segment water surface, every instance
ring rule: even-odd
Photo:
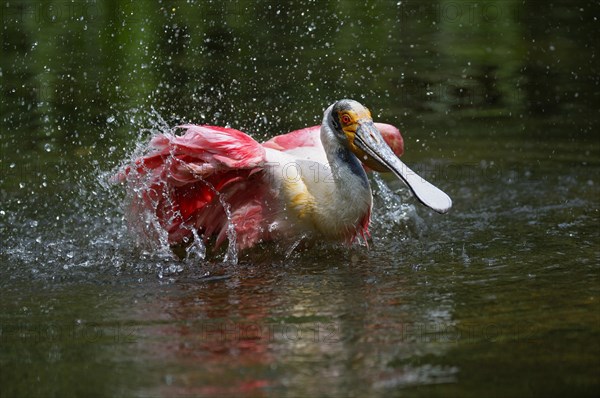
[[[0,69],[0,184],[0,392],[5,396],[123,395],[128,396],[595,396],[600,388],[600,281],[600,143],[597,137],[599,104],[596,29],[599,7],[593,2],[380,2],[365,6],[341,2],[281,5],[268,2],[168,3],[103,3],[3,3]],[[370,247],[323,246],[287,255],[274,243],[240,255],[237,265],[222,261],[222,256],[177,260],[166,250],[137,247],[124,222],[122,188],[108,184],[108,178],[150,135],[182,122],[228,125],[249,132],[258,140],[319,122],[324,107],[345,96],[369,105],[377,120],[397,125],[405,135],[405,162],[451,195],[455,207],[443,217],[419,205],[399,182],[387,176],[374,177],[375,204]]]

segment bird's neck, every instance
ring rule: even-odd
[[[319,203],[322,203],[320,210],[320,221],[324,228],[319,228],[323,234],[345,239],[351,241],[359,234],[364,234],[368,225],[372,204],[372,194],[367,176],[360,162],[347,146],[338,140],[334,133],[325,124],[321,129],[321,139],[328,163],[331,178],[328,184],[320,184],[321,189],[327,193]]]
[[[334,133],[329,127],[327,123],[323,123],[321,130],[321,140],[332,172],[332,176],[335,182],[338,187],[351,186],[357,186],[359,185],[370,192],[369,182],[365,171],[360,162],[347,146],[341,143],[337,138]]]

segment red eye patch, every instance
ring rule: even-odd
[[[346,125],[351,123],[351,117],[349,115],[345,114],[341,116],[341,119],[342,123]]]

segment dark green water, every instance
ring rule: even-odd
[[[164,2],[6,2],[1,4],[0,107],[0,396],[444,396],[598,396],[600,388],[600,141],[598,137],[600,96],[597,32],[600,9],[595,2],[412,2],[343,2],[279,5],[275,2]],[[108,175],[150,134],[183,121],[229,125],[261,139],[319,122],[324,107],[345,96],[369,105],[377,119],[399,126],[407,143],[403,160],[451,195],[455,206],[442,217],[417,204],[397,180],[372,180],[376,198],[370,247],[319,247],[287,257],[274,244],[241,255],[237,265],[193,258],[180,263],[162,250],[148,251],[135,246],[123,220],[121,188],[107,184]]]

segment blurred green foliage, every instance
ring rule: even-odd
[[[380,119],[402,124],[427,115],[447,117],[581,117],[599,108],[596,31],[598,6],[595,2],[445,1],[391,1],[358,3],[351,1],[310,2],[296,1],[283,4],[272,1],[176,1],[159,3],[109,0],[72,2],[56,1],[4,1],[1,6],[0,117],[3,155],[16,146],[28,150],[42,149],[46,143],[85,152],[86,147],[103,149],[133,141],[140,124],[131,120],[154,107],[170,124],[183,121],[234,126],[263,138],[319,122],[322,109],[337,98],[349,97],[364,101]]]

